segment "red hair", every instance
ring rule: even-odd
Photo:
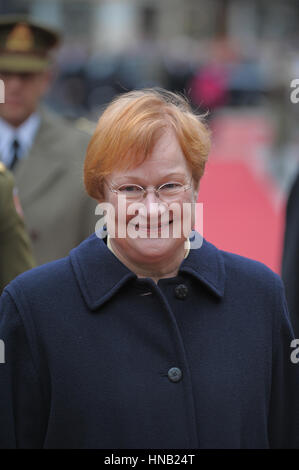
[[[103,199],[102,182],[105,177],[115,170],[122,170],[138,166],[150,155],[156,142],[164,131],[170,128],[174,131],[185,157],[191,169],[194,181],[198,183],[203,174],[210,147],[210,132],[204,123],[202,118],[193,112],[189,103],[184,97],[161,89],[148,89],[122,94],[111,102],[99,119],[96,129],[88,145],[84,167],[84,180],[86,189],[89,195],[96,199]]]

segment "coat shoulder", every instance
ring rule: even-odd
[[[282,288],[282,281],[280,276],[263,263],[259,261],[251,259],[241,255],[222,250],[219,250],[224,262],[227,278],[233,280],[238,287],[242,285],[247,286],[247,289],[251,287],[255,289],[259,289],[263,288],[267,289]]]
[[[41,265],[23,273],[16,277],[5,289],[13,298],[18,299],[27,294],[30,298],[40,298],[41,294],[44,298],[48,298],[53,295],[57,295],[60,285],[65,287],[72,282],[72,270],[70,264],[70,258],[68,255],[67,257]]]

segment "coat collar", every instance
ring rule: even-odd
[[[105,241],[93,234],[78,246],[70,252],[70,258],[73,269],[82,294],[88,306],[91,310],[95,310],[117,293],[121,287],[131,280],[137,279],[137,276],[118,260],[108,248]],[[195,249],[191,249],[189,255],[182,263],[178,272],[185,272],[190,274],[202,284],[207,290],[218,298],[222,298],[224,294],[225,274],[225,270],[223,258],[220,250],[204,239],[201,248]]]

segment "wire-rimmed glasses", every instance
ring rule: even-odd
[[[159,200],[166,202],[180,198],[184,192],[190,189],[192,185],[191,180],[189,184],[183,184],[179,182],[171,181],[163,184],[157,187],[150,186],[146,188],[137,184],[123,184],[116,187],[115,186],[111,186],[106,182],[107,185],[110,191],[116,194],[121,197],[125,197],[129,201],[139,202],[144,200],[149,191],[150,187],[154,193]]]

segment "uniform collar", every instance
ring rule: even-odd
[[[91,310],[95,310],[111,298],[127,283],[137,278],[136,274],[127,268],[124,264],[120,262],[108,248],[104,240],[93,234],[78,246],[70,252],[70,258],[74,273],[86,303]],[[188,257],[184,259],[178,272],[191,274],[208,291],[218,298],[222,298],[224,294],[225,274],[225,270],[223,258],[220,250],[204,239],[201,247],[197,249],[191,249]],[[154,281],[148,281],[155,285]]]
[[[33,112],[19,127],[15,128],[8,124],[4,119],[0,118],[0,133],[1,137],[0,144],[0,151],[4,163],[9,167],[13,156],[11,153],[12,142],[16,139],[19,143],[20,147],[19,158],[25,157],[32,145],[34,141],[37,132],[39,128],[41,119],[39,114],[37,112]]]

